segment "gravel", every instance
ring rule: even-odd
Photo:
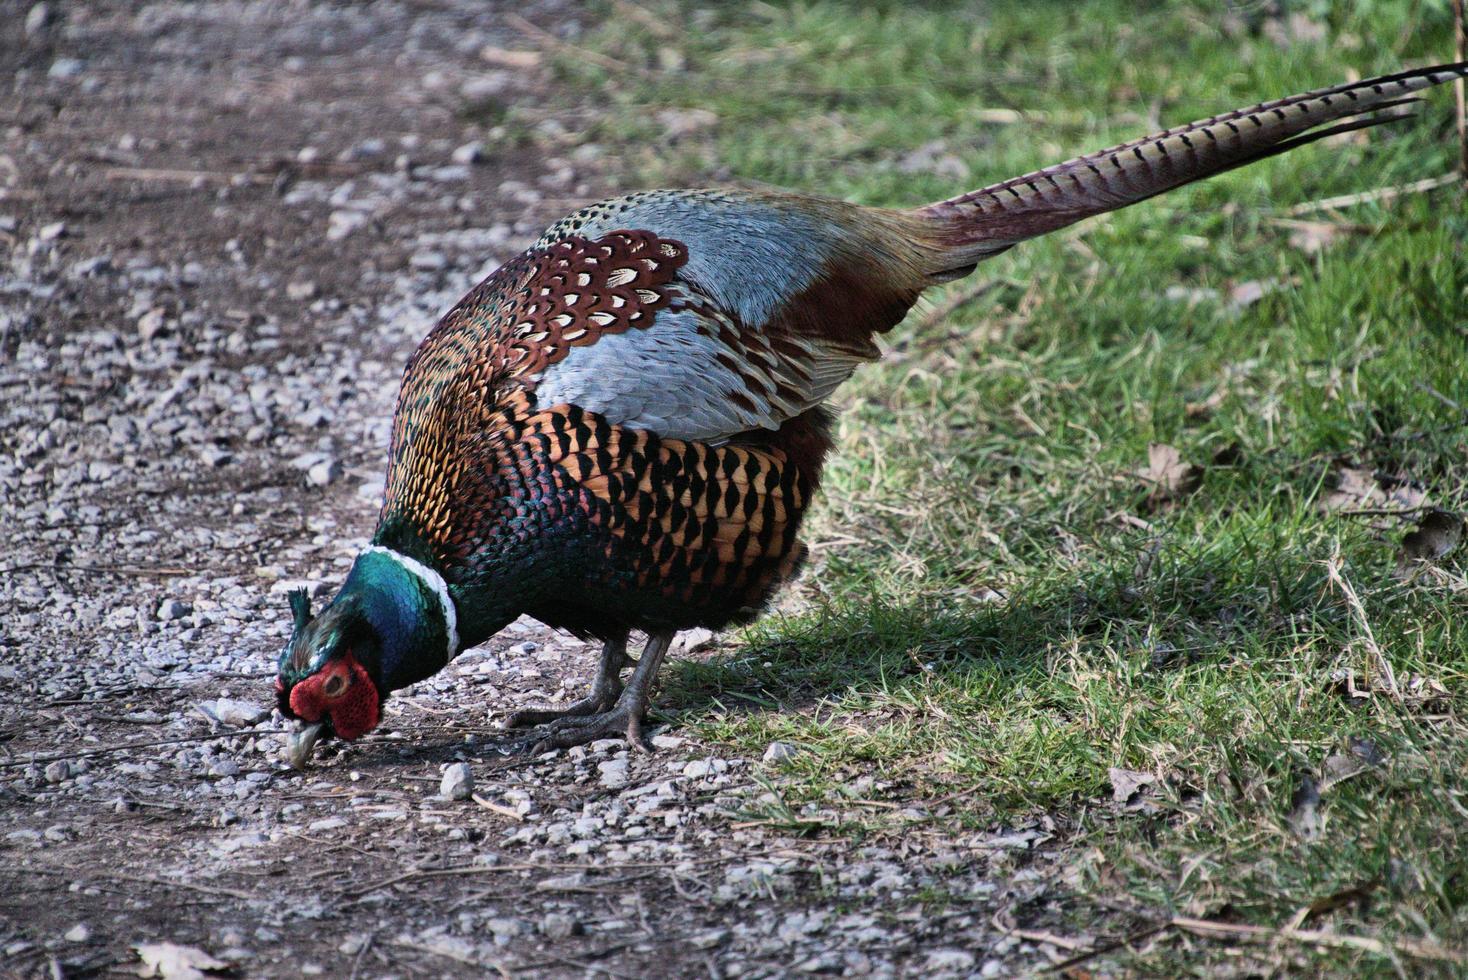
[[[286,17],[265,4],[102,3],[34,6],[0,37],[4,114],[15,121],[0,216],[0,522],[7,534],[0,574],[1,893],[36,897],[0,908],[0,946],[5,971],[77,974],[136,970],[140,937],[201,950],[247,976],[452,974],[516,971],[581,976],[580,961],[623,974],[773,975],[793,970],[883,976],[1026,970],[1048,962],[1041,950],[993,925],[998,909],[1041,909],[1023,924],[1064,931],[1043,912],[1066,829],[1047,822],[975,830],[910,808],[903,789],[858,772],[845,775],[852,798],[904,809],[892,828],[857,837],[798,831],[838,825],[844,815],[812,803],[794,829],[778,795],[781,765],[807,750],[780,741],[747,758],[666,726],[650,731],[651,756],[614,739],[530,758],[495,727],[499,713],[532,702],[566,702],[585,691],[598,651],[524,618],[441,673],[387,700],[381,729],[355,744],[325,743],[304,774],[281,762],[287,724],[273,711],[275,661],[290,627],[284,592],[297,586],[326,601],[372,532],[400,370],[417,341],[456,298],[576,201],[610,191],[617,176],[596,171],[611,154],[576,152],[577,112],[556,119],[545,70],[487,71],[480,50],[521,51],[527,42],[479,3],[299,4]],[[524,147],[461,115],[466,90],[497,100],[530,122]],[[577,7],[548,0],[512,8],[536,23],[576,26]],[[683,637],[674,657],[721,658],[720,637]]]

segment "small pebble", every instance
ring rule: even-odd
[[[629,777],[629,761],[625,758],[608,760],[598,763],[601,785],[610,789],[621,788],[627,784]]]
[[[464,144],[456,148],[451,155],[452,162],[456,164],[476,164],[482,162],[485,158],[485,148],[483,142],[473,141]]]
[[[763,762],[771,765],[783,763],[793,758],[801,752],[800,747],[792,743],[780,741],[775,741],[770,743],[763,755]]]
[[[565,939],[583,932],[584,928],[580,922],[571,915],[560,912],[550,912],[545,915],[541,922],[540,929],[542,934],[551,939]]]
[[[337,480],[342,474],[341,464],[334,459],[327,459],[312,465],[307,472],[307,480],[312,486],[324,487],[328,486]]]
[[[84,65],[79,59],[63,57],[55,60],[48,70],[48,76],[54,78],[71,78],[83,72]]]
[[[165,317],[163,308],[155,307],[142,314],[136,321],[136,326],[139,337],[145,341],[151,340],[161,332],[165,325]]]
[[[29,37],[39,33],[49,26],[52,20],[52,12],[49,4],[45,2],[38,2],[31,7],[27,14],[24,24],[25,35]]]
[[[440,785],[440,796],[447,800],[466,800],[472,795],[474,782],[471,768],[467,763],[459,762],[447,766],[443,773]]]

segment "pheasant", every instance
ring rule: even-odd
[[[604,645],[590,695],[561,709],[529,708],[507,718],[507,727],[542,726],[537,745],[549,749],[615,736],[640,746],[653,680],[677,630],[749,622],[799,569],[806,552],[797,535],[832,444],[827,398],[858,366],[880,356],[873,338],[898,324],[925,289],[969,274],[979,262],[1028,239],[1330,135],[1398,119],[1412,92],[1468,75],[1468,62],[1402,72],[1271,101],[1168,130],[915,209],[875,208],[779,191],[665,190],[636,193],[586,207],[552,225],[535,244],[482,281],[437,323],[408,362],[397,399],[384,497],[375,533],[331,603],[313,618],[304,591],[291,595],[294,631],[280,658],[276,688],[281,712],[300,721],[287,757],[302,767],[321,733],[354,740],[376,726],[387,694],[434,674],[523,614]],[[626,652],[634,629],[649,638],[636,662]]]

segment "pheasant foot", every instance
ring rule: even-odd
[[[651,751],[643,739],[642,724],[649,704],[653,679],[674,635],[672,631],[651,635],[625,688],[610,706],[595,713],[576,716],[565,713],[545,725],[545,731],[532,750],[535,754],[560,748],[567,748],[605,738],[623,737],[633,746],[643,751]]]
[[[503,723],[505,728],[519,728],[532,727],[564,719],[579,718],[605,712],[613,708],[623,690],[620,671],[634,662],[626,655],[626,636],[604,642],[598,671],[590,695],[561,708],[537,707],[521,709],[510,714]]]

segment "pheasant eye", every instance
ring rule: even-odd
[[[326,682],[323,686],[323,692],[327,697],[332,698],[340,696],[345,690],[348,685],[348,680],[346,676],[341,674],[333,674]]]

